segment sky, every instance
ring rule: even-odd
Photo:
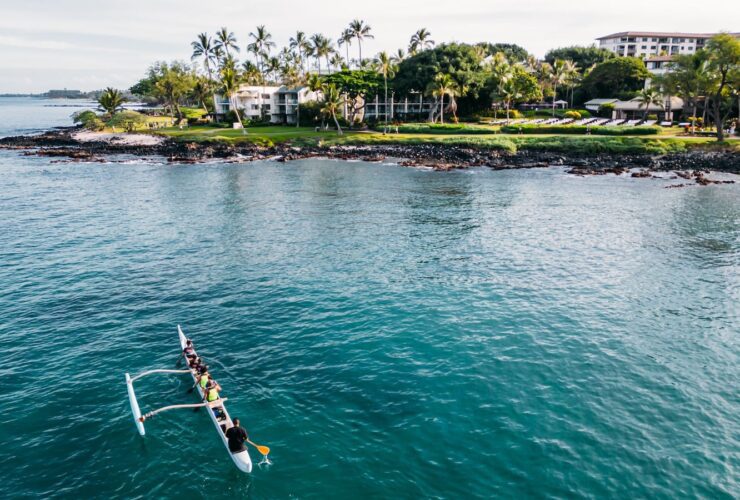
[[[302,0],[237,0],[213,2],[186,0],[0,0],[0,93],[42,92],[54,88],[93,90],[109,86],[128,88],[140,78],[152,62],[160,60],[190,60],[190,42],[202,31],[213,33],[223,26],[235,32],[240,45],[245,47],[250,32],[259,24],[265,24],[280,47],[299,29],[309,34],[319,32],[335,40],[353,18],[363,19],[371,26],[375,39],[363,42],[363,56],[407,46],[412,33],[422,27],[428,28],[437,43],[453,41],[474,43],[480,41],[517,43],[540,58],[550,48],[572,45],[591,45],[597,37],[620,31],[678,31],[697,32],[740,31],[740,1],[721,0],[710,8],[701,8],[692,0],[623,0],[612,2],[601,0],[458,0],[452,2],[436,2],[432,0]],[[356,58],[357,44],[350,47]],[[721,16],[716,14],[721,4]]]

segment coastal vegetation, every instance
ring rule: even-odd
[[[600,48],[575,46],[553,49],[540,61],[518,45],[497,43],[436,43],[428,29],[420,28],[410,36],[408,46],[393,53],[384,51],[371,58],[363,57],[363,42],[375,37],[371,25],[356,18],[334,39],[321,33],[296,32],[286,47],[278,48],[268,28],[262,24],[249,32],[247,43],[241,43],[234,32],[223,26],[215,35],[200,32],[191,43],[191,61],[155,62],[130,91],[146,102],[154,104],[178,127],[204,125],[203,131],[239,123],[253,135],[255,128],[270,124],[270,117],[263,109],[260,118],[242,116],[237,97],[241,85],[307,87],[319,96],[319,102],[301,102],[295,126],[298,132],[301,126],[326,127],[328,123],[337,135],[362,129],[365,134],[384,133],[397,129],[401,134],[458,135],[510,134],[515,135],[665,135],[656,126],[616,127],[590,126],[580,121],[592,115],[581,106],[589,99],[607,97],[636,100],[642,110],[640,120],[652,124],[660,120],[654,110],[675,95],[684,101],[683,118],[691,120],[690,134],[695,134],[700,125],[714,124],[713,131],[722,142],[737,110],[740,67],[740,41],[728,34],[717,35],[693,55],[677,56],[671,71],[661,78],[650,74],[641,59],[617,56]],[[152,128],[152,121],[129,113],[114,120],[123,107],[122,92],[108,88],[99,99],[101,115],[75,117],[76,122],[95,130],[108,125],[135,131]],[[427,103],[421,112],[400,116],[388,109],[402,100]],[[489,117],[506,119],[502,126],[482,129],[474,124]],[[545,123],[510,123],[523,117],[539,118],[544,115],[554,119]],[[611,119],[615,111],[608,101],[600,107],[598,114]],[[216,113],[218,95],[228,102],[229,113]],[[381,103],[382,110],[368,116],[367,112],[369,102]],[[524,105],[535,106],[534,111],[516,109]],[[224,137],[222,130],[208,136]],[[191,138],[197,129],[192,129],[186,135]],[[196,115],[185,110],[200,109]],[[674,136],[683,131],[672,128]]]

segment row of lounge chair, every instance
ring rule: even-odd
[[[555,126],[568,125],[591,126],[653,126],[659,122],[656,120],[647,120],[635,119],[627,120],[623,119],[585,118],[577,120],[567,118],[563,119],[555,118],[546,119],[516,119],[512,120],[498,119],[489,123],[492,125],[526,125]],[[671,126],[672,122],[660,122],[660,126]]]

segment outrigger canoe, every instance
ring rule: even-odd
[[[233,426],[232,420],[225,407],[226,398],[221,398],[212,402],[166,406],[142,415],[134,390],[133,383],[144,376],[155,373],[189,373],[195,383],[197,379],[196,371],[188,368],[184,370],[157,369],[144,372],[134,377],[126,373],[125,377],[130,405],[137,429],[141,436],[145,435],[144,421],[161,412],[174,409],[206,407],[209,417],[213,423],[227,452],[238,469],[247,473],[251,473],[253,465],[249,453],[245,448],[242,452],[232,453],[228,447],[228,441],[225,435],[226,430]],[[178,333],[181,352],[185,348],[187,340],[179,324]],[[202,400],[203,392],[200,386],[196,385],[198,393]],[[217,417],[214,410],[218,409],[219,416]],[[265,447],[264,454],[268,453],[269,449]]]

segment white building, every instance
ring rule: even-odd
[[[704,47],[705,43],[718,33],[692,33],[670,32],[649,32],[625,31],[597,38],[600,47],[608,50],[620,56],[630,56],[646,59],[651,56],[691,54]],[[740,33],[731,33],[736,37],[740,37]]]
[[[298,118],[299,104],[318,100],[318,95],[307,87],[289,88],[285,86],[263,86],[241,85],[231,100],[221,95],[216,95],[216,115],[222,115],[231,110],[232,105],[237,107],[243,120],[259,120],[263,117],[268,118],[271,123],[280,123],[295,124]]]

